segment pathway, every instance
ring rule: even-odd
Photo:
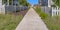
[[[40,18],[36,12],[35,12],[33,8],[30,8],[29,10],[22,20],[17,27],[16,30],[48,30],[48,29],[42,20],[41,17]]]

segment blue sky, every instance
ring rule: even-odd
[[[38,0],[27,0],[27,2],[31,4],[31,5],[38,4]]]

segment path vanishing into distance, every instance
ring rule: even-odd
[[[33,8],[30,8],[28,12],[26,14],[22,20],[18,25],[15,30],[48,30],[48,29],[42,20],[40,16],[39,18],[39,16],[35,11]]]

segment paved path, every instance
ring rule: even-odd
[[[24,17],[20,23],[17,27],[16,30],[48,30],[48,29],[42,20],[34,10],[35,9],[31,8],[30,9]]]

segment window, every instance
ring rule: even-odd
[[[42,0],[42,6],[48,6],[48,0]]]

